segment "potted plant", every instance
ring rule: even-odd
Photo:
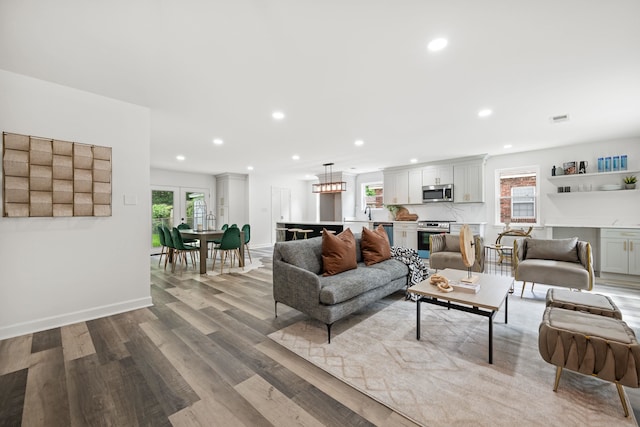
[[[635,189],[637,180],[636,176],[627,176],[624,178],[625,188],[628,189]]]

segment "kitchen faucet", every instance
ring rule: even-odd
[[[368,210],[368,220],[370,221],[372,219],[371,216],[371,208],[370,206],[366,206],[364,212],[366,215]]]

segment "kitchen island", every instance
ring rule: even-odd
[[[294,239],[294,234],[298,238],[304,238],[305,233],[307,238],[321,236],[323,228],[338,233],[342,232],[344,230],[344,226],[343,222],[325,221],[306,222],[302,221],[303,222],[276,222],[276,231],[277,241],[288,241]],[[304,233],[291,231],[292,230],[312,230]]]
[[[373,229],[379,222],[378,221],[358,220],[347,220],[342,222],[336,221],[296,222],[276,222],[277,241],[287,241],[293,239],[293,232],[288,230],[294,229],[313,230],[302,235],[307,234],[307,238],[320,236],[323,228],[339,233],[348,228],[355,234],[361,233],[363,228]],[[392,229],[387,230],[391,240],[392,233]],[[300,238],[301,233],[298,232],[298,238]]]

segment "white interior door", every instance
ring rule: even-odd
[[[272,187],[271,196],[272,199],[271,204],[271,242],[272,244],[276,242],[276,222],[286,222],[290,221],[291,215],[291,189],[288,188]]]

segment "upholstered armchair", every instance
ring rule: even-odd
[[[523,294],[526,282],[532,282],[532,287],[536,283],[559,286],[575,289],[592,290],[594,281],[594,273],[591,246],[589,242],[581,241],[575,237],[567,239],[538,239],[528,238],[515,240],[513,252],[513,267],[515,279],[523,282],[522,291]]]
[[[460,236],[449,234],[435,234],[430,236],[430,252],[429,267],[438,270],[448,268],[463,270],[467,270],[462,258],[460,246]],[[474,241],[475,261],[471,271],[480,272],[484,272],[484,249],[483,238],[478,235],[474,235]]]

